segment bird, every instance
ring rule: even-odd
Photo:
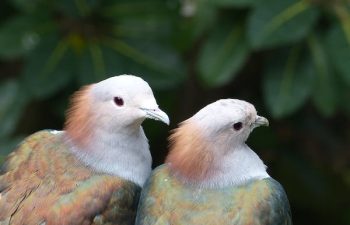
[[[164,163],[154,170],[144,186],[140,198],[135,225],[178,225],[182,224],[191,225],[264,225],[272,224],[277,225],[292,224],[290,206],[286,193],[281,184],[270,176],[266,171],[267,167],[256,153],[245,143],[253,129],[260,126],[268,126],[270,122],[265,118],[258,115],[254,106],[246,101],[235,99],[221,99],[206,106],[190,118],[179,124],[178,128],[174,129],[169,138],[169,152]]]
[[[9,156],[1,168],[0,177],[0,224],[24,225],[47,225],[116,224],[125,225],[134,224],[140,192],[145,181],[151,172],[152,157],[149,148],[149,144],[141,125],[146,118],[157,120],[169,125],[169,118],[166,113],[159,108],[149,84],[141,78],[133,75],[119,75],[83,87],[73,94],[67,113],[63,131],[45,130],[39,131],[25,138]]]

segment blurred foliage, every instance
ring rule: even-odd
[[[176,122],[183,120],[208,103],[219,98],[233,97],[246,99],[255,104],[260,111],[274,118],[270,129],[256,130],[249,141],[271,168],[271,174],[283,183],[291,200],[295,224],[350,224],[350,165],[350,124],[350,3],[346,0],[180,0],[151,0],[147,1],[135,0],[72,0],[53,1],[47,0],[1,0],[0,6],[0,162],[23,137],[38,129],[49,128],[61,128],[69,96],[81,86],[120,74],[133,74],[141,76],[150,83],[161,105]],[[162,127],[146,122],[156,166],[163,161],[166,152],[166,133]]]

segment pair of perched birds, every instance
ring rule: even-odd
[[[145,225],[188,225],[235,224],[239,225],[268,224],[292,224],[288,200],[282,186],[268,175],[264,162],[244,143],[255,126],[268,125],[267,119],[258,115],[253,105],[244,101],[232,99],[219,100],[203,108],[192,117],[180,124],[170,137],[170,151],[165,164],[151,171],[152,160],[147,139],[141,126],[145,118],[151,118],[169,124],[169,117],[159,109],[150,87],[143,79],[129,75],[121,75],[84,87],[75,94],[68,112],[64,131],[40,131],[26,138],[8,158],[2,168],[0,175],[0,225],[10,224],[21,225],[132,224]]]

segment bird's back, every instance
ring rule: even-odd
[[[149,225],[161,224],[178,225],[182,224],[219,225],[234,224],[238,225],[251,224],[291,224],[290,210],[288,200],[282,187],[278,182],[271,178],[266,178],[262,180],[254,181],[239,187],[228,187],[217,189],[200,189],[184,185],[169,173],[168,167],[163,165],[154,171],[153,174],[144,187],[141,197],[137,215],[136,224]]]
[[[24,224],[29,225],[34,224],[59,225],[90,224],[133,224],[140,191],[140,187],[133,183],[110,175],[97,173],[82,164],[69,150],[63,139],[63,133],[58,134],[48,131],[41,131],[32,135],[22,142],[16,151],[11,154],[3,166],[0,175],[0,224]]]

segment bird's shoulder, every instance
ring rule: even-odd
[[[155,169],[155,170],[145,185],[141,195],[137,218],[137,224],[154,224],[160,221],[166,221],[171,224],[175,221],[180,221],[180,224],[260,224],[261,220],[265,224],[291,224],[289,203],[283,188],[278,182],[271,178],[251,181],[242,186],[230,186],[222,188],[203,189],[187,185],[172,175],[167,165],[163,165]]]
[[[3,167],[0,177],[0,223],[6,221],[12,224],[39,224],[44,222],[50,224],[83,224],[87,222],[97,224],[118,220],[122,224],[131,224],[129,220],[134,218],[137,201],[140,190],[139,186],[133,183],[114,176],[98,173],[82,164],[69,150],[63,139],[62,134],[45,130],[36,133],[26,138],[8,158]]]
[[[291,211],[289,201],[286,193],[282,185],[277,181],[270,177],[260,181],[264,195],[261,201],[263,203],[261,206],[257,206],[258,211],[260,212],[259,216],[262,221],[267,221],[268,224],[283,224],[290,225],[292,224],[291,215]]]
[[[51,130],[43,130],[35,133],[31,135],[26,138],[20,143],[18,145],[14,151],[8,155],[6,159],[1,168],[1,173],[4,173],[9,171],[14,170],[19,167],[22,163],[27,161],[33,153],[33,151],[40,151],[41,147],[43,146],[39,145],[44,142],[48,142],[54,138],[55,136],[55,131]]]

